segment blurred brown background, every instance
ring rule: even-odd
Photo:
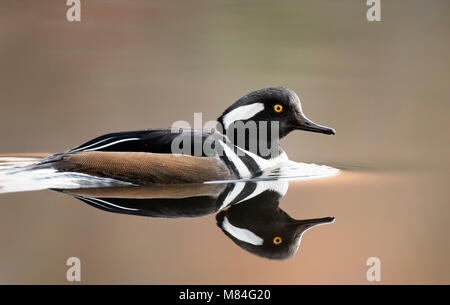
[[[0,283],[65,283],[66,258],[78,256],[82,263],[82,283],[235,284],[366,283],[367,257],[378,256],[382,265],[382,283],[450,283],[449,208],[449,140],[450,22],[448,1],[382,1],[382,22],[367,22],[365,1],[310,0],[306,1],[144,1],[106,0],[82,1],[81,22],[67,22],[65,1],[2,0],[0,7],[0,153],[64,151],[100,134],[115,131],[169,126],[176,120],[193,121],[193,112],[202,112],[204,120],[213,120],[233,101],[252,90],[280,84],[294,89],[302,100],[305,114],[316,122],[337,129],[336,137],[295,132],[282,142],[291,160],[331,164],[345,169],[341,176],[320,181],[294,182],[280,206],[295,218],[336,216],[336,223],[306,232],[299,251],[292,259],[280,262],[255,257],[238,248],[216,228],[214,217],[178,220],[152,219],[110,214],[90,207],[74,199],[47,191],[0,195]]]

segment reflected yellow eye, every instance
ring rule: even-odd
[[[278,245],[282,243],[282,238],[280,237],[276,237],[273,239],[273,243],[276,245]]]
[[[274,107],[274,111],[278,113],[282,112],[283,110],[283,109],[282,105],[278,104],[277,103]]]

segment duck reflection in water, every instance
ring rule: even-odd
[[[307,230],[318,225],[334,222],[334,217],[298,220],[294,219],[279,207],[279,202],[287,191],[289,182],[285,180],[267,181],[227,183],[163,185],[151,185],[139,187],[99,188],[68,190],[57,190],[81,200],[94,207],[110,212],[151,217],[175,218],[192,217],[200,217],[218,212],[216,216],[217,226],[237,245],[252,254],[271,259],[285,259],[291,257],[298,251],[302,235]]]

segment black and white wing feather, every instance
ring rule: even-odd
[[[93,151],[107,151],[111,152],[115,151],[126,152],[131,152],[168,153],[173,153],[172,144],[175,138],[180,137],[179,139],[181,143],[190,143],[192,149],[187,149],[179,148],[184,150],[182,151],[194,151],[193,146],[199,143],[203,143],[208,137],[212,135],[212,131],[200,130],[178,129],[147,129],[149,130],[131,131],[106,134],[93,139],[75,148],[68,151],[67,153],[71,153]]]

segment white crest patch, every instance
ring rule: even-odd
[[[223,223],[222,224],[222,228],[227,232],[237,239],[241,241],[255,245],[262,245],[264,240],[252,232],[246,229],[244,229],[234,226],[228,221],[227,217],[224,217]]]
[[[238,107],[238,108],[234,109],[228,113],[223,117],[223,122],[225,130],[234,122],[241,120],[246,120],[251,118],[257,114],[258,113],[264,110],[264,104],[260,103],[253,103],[253,104]]]

